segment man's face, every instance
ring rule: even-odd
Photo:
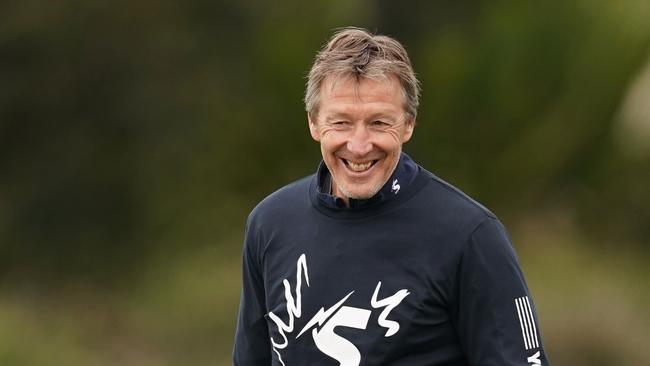
[[[358,199],[366,199],[374,196],[389,179],[399,161],[402,144],[408,141],[412,134],[415,120],[405,114],[404,101],[399,81],[392,75],[387,81],[362,78],[358,81],[352,78],[340,79],[335,83],[331,78],[326,79],[321,88],[319,110],[315,120],[309,119],[311,136],[320,143],[323,159],[332,176],[332,193],[349,203],[349,198]]]

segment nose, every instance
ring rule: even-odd
[[[347,147],[348,151],[354,155],[360,157],[365,155],[369,153],[372,149],[372,145],[370,135],[365,125],[360,126],[356,126],[351,135],[347,143]]]

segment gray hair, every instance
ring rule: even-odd
[[[404,97],[404,109],[412,118],[416,117],[419,103],[420,86],[413,70],[406,50],[398,41],[390,37],[382,35],[375,35],[362,28],[352,27],[346,27],[336,31],[330,39],[317,54],[313,65],[309,73],[304,100],[306,112],[313,117],[318,113],[321,87],[325,79],[331,76],[337,79],[352,77],[356,78],[385,79],[393,75],[399,80]]]

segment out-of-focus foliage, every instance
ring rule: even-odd
[[[122,365],[228,364],[239,291],[239,253],[245,216],[262,197],[284,184],[314,171],[320,157],[317,145],[309,138],[302,98],[305,76],[316,51],[337,26],[356,25],[396,37],[406,45],[424,88],[415,136],[406,149],[418,162],[477,198],[502,217],[512,232],[540,312],[543,331],[554,364],[591,365],[633,365],[650,363],[650,353],[637,341],[650,331],[648,273],[643,261],[649,259],[650,203],[650,2],[643,0],[542,2],[362,1],[258,2],[248,1],[21,1],[0,3],[0,365]]]

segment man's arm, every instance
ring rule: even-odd
[[[258,245],[251,230],[250,221],[247,226],[243,252],[242,278],[243,282],[233,354],[233,366],[266,366],[271,365],[271,357],[270,340],[265,318],[266,310],[264,284],[259,265],[257,251]]]
[[[494,366],[549,365],[543,348],[539,326],[534,305],[523,276],[515,253],[504,228],[496,218],[488,217],[474,230],[463,250],[456,279],[457,301],[453,314],[459,337],[470,365]]]

